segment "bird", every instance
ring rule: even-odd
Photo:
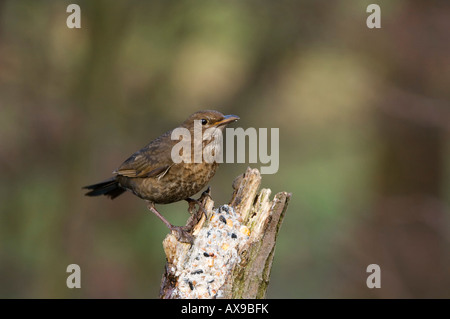
[[[168,131],[152,141],[129,157],[113,172],[113,176],[101,182],[83,187],[88,190],[85,196],[99,196],[104,195],[113,199],[128,191],[147,202],[147,208],[152,212],[164,223],[180,242],[192,243],[193,239],[189,229],[184,226],[174,226],[155,208],[155,204],[167,204],[185,200],[189,203],[189,211],[197,204],[205,213],[200,201],[190,198],[204,188],[215,174],[219,164],[214,156],[222,151],[222,132],[227,125],[240,119],[237,115],[225,115],[218,111],[212,110],[203,110],[191,114],[183,123],[173,130]],[[209,153],[211,160],[206,160]]]

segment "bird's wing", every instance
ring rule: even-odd
[[[128,158],[114,173],[121,176],[142,178],[151,177],[156,177],[160,178],[165,175],[172,165],[174,164],[171,158],[171,142],[165,143],[159,138],[151,143]],[[157,143],[162,142],[164,143]]]
[[[151,160],[149,160],[147,156],[140,154],[136,154],[138,155],[133,155],[122,164],[114,173],[120,175],[128,177],[137,177],[141,178],[150,177],[154,177],[166,172],[171,166],[170,164],[156,163]]]

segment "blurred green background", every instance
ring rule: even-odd
[[[165,260],[161,243],[168,231],[146,208],[145,203],[129,193],[115,200],[85,197],[80,187],[106,179],[128,156],[165,131],[174,128],[192,112],[202,109],[213,109],[242,117],[233,127],[280,128],[280,168],[277,174],[263,176],[263,187],[294,193],[279,235],[268,293],[269,298],[388,298],[429,297],[450,298],[450,230],[449,225],[450,169],[449,133],[450,127],[450,2],[440,1],[376,1],[381,7],[381,29],[366,28],[366,7],[373,1],[237,1],[0,1],[0,242],[0,298],[157,298]],[[222,164],[210,185],[217,206],[230,200],[232,179],[246,170],[248,164]],[[158,207],[173,224],[184,224],[188,216],[186,202]],[[373,262],[381,266],[381,289],[366,288],[366,267]],[[75,263],[81,266],[81,289],[66,288],[66,266]],[[68,29],[66,7],[73,2],[81,5],[81,29]]]

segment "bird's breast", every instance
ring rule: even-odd
[[[214,175],[218,166],[218,163],[181,163],[179,164],[174,164],[163,176],[147,178],[131,178],[121,177],[119,181],[121,185],[131,191],[136,195],[142,198],[158,204],[166,204],[182,200],[191,197],[205,187]]]

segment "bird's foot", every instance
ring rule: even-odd
[[[206,219],[207,217],[207,212],[203,204],[203,203],[208,196],[211,200],[212,199],[210,193],[210,187],[208,187],[201,195],[196,201],[196,199],[188,198],[185,200],[189,203],[188,211],[192,216],[194,213],[198,214],[200,210],[201,211],[202,211],[205,216]],[[198,205],[199,209],[195,213],[195,206]]]
[[[199,217],[193,219],[200,220],[203,214],[205,215],[205,218],[207,218],[207,212],[205,208],[200,200],[196,200],[191,198],[186,199],[186,200],[188,203],[189,204],[188,211],[192,216],[197,216]],[[195,211],[195,206],[198,205],[198,209],[199,210]]]
[[[179,242],[191,244],[193,244],[194,238],[194,237],[190,232],[192,228],[191,227],[181,226],[171,226],[170,229],[172,233],[176,238]]]
[[[154,206],[154,203],[150,202],[149,201],[147,206],[149,210],[153,212],[169,229],[179,242],[188,243],[192,244],[194,240],[194,238],[192,234],[191,235],[192,226],[175,226],[173,225],[168,221],[158,212]]]
[[[198,201],[203,202],[204,202],[204,201],[208,196],[212,201],[212,198],[210,194],[211,192],[211,188],[209,185],[208,188],[203,192],[202,193],[198,200]]]

